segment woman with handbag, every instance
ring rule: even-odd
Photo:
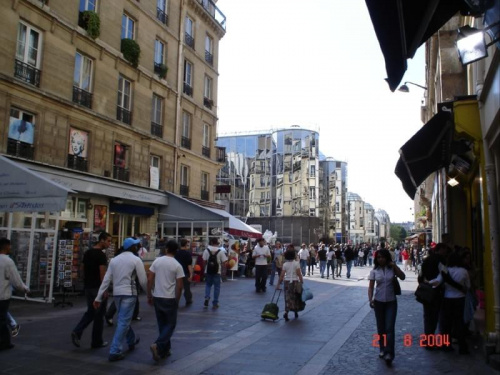
[[[284,255],[285,261],[283,264],[278,284],[277,283],[276,290],[280,290],[282,281],[284,281],[285,297],[285,310],[284,317],[285,321],[289,321],[288,312],[293,310],[295,314],[295,318],[298,318],[298,311],[303,310],[303,304],[301,296],[302,290],[303,276],[300,268],[300,264],[295,259],[295,251],[293,245],[289,245]]]
[[[382,246],[381,250],[377,251],[375,261],[374,267],[370,272],[368,294],[370,305],[375,311],[380,349],[379,357],[384,359],[390,366],[395,356],[394,348],[395,344],[395,325],[397,313],[397,303],[396,294],[402,293],[395,288],[399,287],[396,277],[405,280],[405,274],[392,260],[390,252]],[[374,292],[375,283],[376,284],[375,295]]]

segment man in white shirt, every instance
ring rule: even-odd
[[[29,288],[23,283],[14,262],[9,256],[11,249],[11,242],[6,238],[0,238],[0,351],[11,349],[15,346],[11,342],[11,335],[8,326],[8,311],[12,290],[12,286],[27,293],[29,292]]]
[[[222,266],[227,263],[227,257],[224,252],[219,249],[219,243],[218,239],[213,237],[209,241],[209,246],[203,253],[203,258],[205,266],[205,278],[206,282],[205,289],[205,297],[204,306],[208,308],[212,286],[214,286],[214,291],[213,308],[219,308],[219,300],[221,280],[221,274]]]
[[[176,241],[171,240],[166,243],[166,255],[156,259],[151,266],[148,276],[148,285],[147,289],[148,303],[154,305],[158,325],[159,335],[156,341],[150,347],[154,360],[157,361],[171,355],[171,338],[176,326],[178,305],[181,295],[183,287],[183,279],[185,275],[181,264],[174,258],[179,246]]]
[[[252,256],[255,261],[255,284],[256,292],[258,293],[261,291],[266,292],[266,287],[268,264],[268,259],[272,256],[269,248],[266,244],[265,238],[259,238],[253,252]]]
[[[307,264],[310,256],[309,251],[306,247],[306,245],[307,244],[303,243],[301,248],[298,253],[300,264],[300,268],[303,276],[305,276],[306,272]]]
[[[137,254],[140,239],[126,238],[123,244],[123,251],[111,260],[94,303],[94,308],[99,308],[104,294],[107,290],[111,282],[113,283],[114,300],[117,308],[117,326],[110,349],[109,361],[117,361],[125,358],[122,349],[122,342],[125,336],[130,350],[134,350],[140,340],[135,334],[130,324],[131,322],[137,298],[137,288],[135,282],[136,275],[143,290],[147,290],[147,280],[144,266]]]

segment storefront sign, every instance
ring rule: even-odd
[[[107,214],[107,210],[108,210],[107,206],[101,205],[95,205],[94,208],[94,232],[106,231]]]

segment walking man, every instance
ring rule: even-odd
[[[355,254],[350,245],[348,245],[345,251],[344,255],[346,260],[347,274],[347,278],[350,278],[351,274],[351,270],[353,262],[355,258]]]
[[[140,258],[136,255],[138,251],[139,239],[130,238],[126,238],[123,244],[123,251],[111,260],[94,303],[94,307],[98,309],[111,282],[113,283],[114,300],[117,310],[117,326],[110,349],[109,361],[116,361],[124,359],[122,341],[126,337],[129,350],[134,350],[140,339],[135,334],[131,326],[131,322],[137,298],[136,275],[143,290],[147,290],[147,280],[144,266]]]
[[[257,244],[253,251],[252,256],[255,261],[255,284],[256,292],[258,293],[261,291],[266,293],[266,287],[268,264],[268,260],[271,256],[270,250],[266,243],[265,239],[261,237],[257,240]]]
[[[103,341],[103,332],[104,316],[106,312],[107,298],[107,293],[104,297],[103,302],[98,309],[94,309],[93,303],[96,298],[103,279],[106,272],[107,263],[107,259],[104,251],[110,246],[111,240],[111,235],[105,232],[101,232],[98,238],[98,243],[92,248],[85,252],[83,259],[84,286],[87,305],[87,310],[82,317],[80,321],[71,333],[71,338],[73,343],[76,347],[80,347],[80,340],[85,329],[89,324],[93,322],[91,345],[92,348],[99,348],[107,346],[108,342]]]
[[[0,351],[11,349],[15,346],[11,342],[11,334],[8,325],[8,310],[12,291],[12,287],[27,293],[29,292],[29,288],[23,283],[13,260],[9,256],[11,249],[11,243],[9,239],[5,238],[0,238]]]
[[[307,275],[306,274],[306,270],[308,261],[310,257],[308,249],[307,250],[306,245],[307,244],[303,243],[301,248],[298,253],[299,258],[300,262],[300,268],[303,276]]]
[[[192,279],[193,275],[192,257],[190,250],[189,241],[186,239],[180,239],[180,250],[176,251],[175,255],[175,259],[180,263],[183,269],[184,273],[183,281],[184,295],[185,300],[187,305],[192,304],[192,294],[190,288],[190,283]],[[167,251],[168,249],[168,242],[167,244]]]
[[[217,238],[213,237],[209,240],[208,250],[206,248],[203,254],[203,258],[205,265],[205,275],[206,281],[204,306],[208,308],[212,286],[214,286],[213,308],[219,308],[219,300],[221,280],[221,272],[223,264],[227,263],[227,258],[224,252],[219,249],[219,242]]]
[[[148,303],[154,305],[158,325],[159,335],[156,341],[150,347],[154,361],[157,361],[171,355],[171,338],[176,326],[178,306],[182,291],[183,285],[183,280],[186,278],[183,270],[183,266],[175,259],[178,248],[177,242],[171,240],[166,243],[166,255],[156,259],[151,266],[148,276],[147,295]],[[184,243],[184,247],[188,246],[188,240],[182,240]]]

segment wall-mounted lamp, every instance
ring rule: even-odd
[[[500,25],[500,21],[498,21],[481,30],[466,25],[458,29],[458,35],[456,45],[461,63],[465,65],[472,63],[487,57],[488,55],[487,48],[500,40],[498,37],[492,40],[490,43],[486,44],[484,32],[496,26]]]
[[[421,85],[408,81],[407,81],[397,89],[397,90],[405,93],[409,93],[409,88],[407,85],[407,84],[411,84],[420,88],[427,90],[427,87]]]
[[[447,183],[452,187],[454,187],[460,184],[459,183],[455,178],[450,178]]]

